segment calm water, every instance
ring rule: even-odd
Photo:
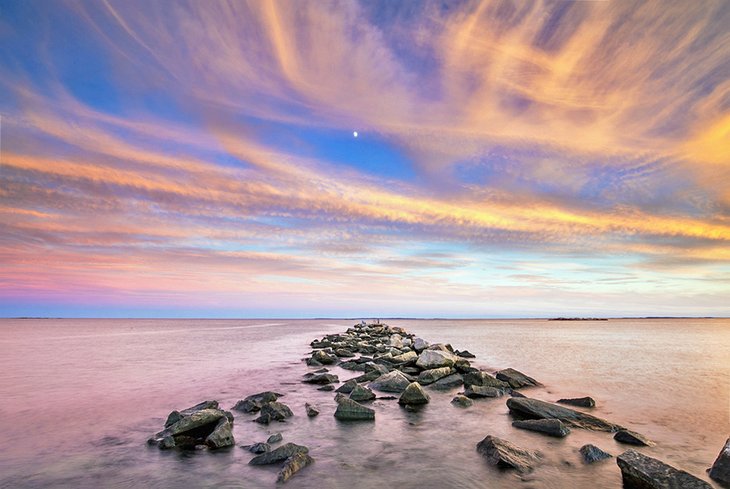
[[[227,451],[182,453],[146,447],[146,438],[161,428],[168,413],[207,399],[218,399],[226,409],[245,396],[268,388],[287,394],[282,400],[296,413],[288,422],[262,426],[248,421],[253,417],[238,413],[234,431],[238,445],[265,440],[270,433],[282,432],[284,440],[306,445],[317,462],[289,481],[285,487],[320,488],[430,487],[621,488],[620,473],[614,461],[588,466],[581,463],[577,449],[590,442],[616,455],[625,450],[607,434],[576,430],[560,441],[512,428],[504,398],[480,401],[467,411],[450,406],[451,393],[432,395],[432,402],[419,413],[408,413],[392,401],[375,401],[376,422],[344,424],[335,420],[333,395],[298,382],[308,368],[301,362],[313,337],[345,330],[353,321],[157,320],[0,320],[0,431],[4,438],[0,448],[0,487],[275,487],[277,467],[249,467],[250,454],[237,446]],[[591,395],[599,404],[592,413],[641,432],[659,444],[643,451],[703,478],[730,432],[730,320],[613,320],[606,322],[552,322],[532,320],[448,321],[389,321],[433,342],[444,341],[477,354],[475,365],[491,369],[514,367],[546,384],[525,393],[551,402],[562,397]],[[489,433],[544,452],[545,463],[522,481],[515,473],[488,466],[475,451],[475,444]],[[304,413],[304,401],[319,405],[322,415],[309,420]],[[342,380],[354,374],[334,368]]]

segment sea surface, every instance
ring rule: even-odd
[[[281,432],[285,441],[308,446],[315,462],[284,485],[293,488],[620,488],[622,479],[614,459],[591,465],[583,464],[577,449],[590,442],[617,456],[626,449],[607,434],[574,429],[564,440],[512,428],[504,398],[477,401],[472,408],[460,409],[449,404],[454,392],[433,393],[431,403],[417,413],[407,412],[394,401],[375,400],[376,422],[343,423],[335,420],[333,394],[299,382],[309,368],[301,361],[310,351],[309,342],[325,334],[345,331],[355,320],[125,320],[88,319],[0,320],[0,325],[0,487],[131,487],[207,487],[274,488],[278,467],[255,467],[246,465],[253,455],[239,447],[218,451],[164,451],[146,445],[147,438],[161,429],[168,413],[214,398],[227,410],[245,396],[265,390],[277,390],[296,414],[286,422],[264,426],[251,422],[253,416],[237,412],[234,430],[237,446],[263,441],[272,433]],[[706,473],[730,433],[730,319],[658,319],[563,322],[540,320],[386,320],[432,342],[447,342],[478,355],[472,364],[491,370],[513,367],[541,381],[545,386],[522,391],[529,396],[550,401],[564,397],[593,396],[598,404],[591,413],[646,434],[658,446],[639,450],[711,482]],[[489,433],[543,453],[543,464],[526,477],[489,465],[476,453],[475,445]],[[322,414],[310,420],[304,413],[305,401],[318,405]],[[358,374],[333,368],[342,380]]]

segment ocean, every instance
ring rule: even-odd
[[[145,441],[162,428],[168,413],[213,398],[228,410],[240,399],[263,390],[279,391],[295,415],[286,422],[261,425],[251,422],[254,416],[235,412],[234,434],[237,446],[263,441],[272,433],[281,432],[285,441],[308,446],[315,461],[284,485],[295,488],[618,488],[622,477],[614,459],[591,465],[583,464],[577,449],[589,442],[617,456],[629,447],[615,442],[610,434],[575,429],[563,440],[513,428],[504,398],[477,400],[471,408],[461,409],[449,403],[456,391],[432,394],[430,404],[416,412],[406,411],[395,401],[375,400],[376,421],[343,423],[335,420],[333,394],[300,382],[303,374],[313,369],[304,364],[310,341],[329,333],[343,332],[353,320],[1,319],[0,324],[0,487],[209,487],[274,488],[278,467],[255,467],[247,464],[253,455],[238,446],[218,451],[162,451]],[[472,364],[492,371],[513,366],[545,385],[523,390],[527,396],[550,401],[565,397],[591,396],[598,402],[590,413],[638,431],[658,443],[638,450],[712,483],[706,473],[730,433],[730,319],[620,319],[605,321],[489,320],[383,320],[433,342],[446,342],[477,355]],[[490,466],[476,451],[476,443],[490,433],[543,453],[542,464],[527,476]],[[318,406],[322,414],[312,419],[304,414],[305,401]],[[359,375],[336,367],[331,370],[343,380]]]

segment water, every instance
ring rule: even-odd
[[[146,438],[160,430],[169,411],[214,398],[226,409],[248,394],[271,389],[287,394],[282,400],[296,413],[288,422],[263,426],[249,422],[251,415],[237,414],[234,432],[238,445],[264,441],[270,433],[281,432],[285,441],[307,445],[316,462],[288,482],[286,487],[303,488],[482,488],[621,488],[620,472],[614,460],[588,466],[581,463],[577,448],[591,442],[615,455],[626,449],[608,434],[575,430],[563,440],[512,428],[504,399],[482,400],[464,411],[449,404],[453,393],[432,395],[432,402],[417,414],[404,411],[393,401],[374,401],[375,423],[343,423],[335,421],[333,395],[298,381],[308,369],[302,362],[312,338],[345,330],[353,321],[157,320],[0,320],[0,487],[275,487],[277,467],[248,467],[251,454],[239,447],[217,452],[178,452],[146,447]],[[514,367],[542,381],[546,386],[525,391],[530,396],[546,400],[591,395],[599,404],[591,413],[641,432],[657,442],[657,446],[640,450],[709,481],[704,470],[712,464],[730,431],[730,320],[613,320],[606,322],[553,322],[533,320],[451,321],[389,320],[432,342],[444,341],[477,354],[475,365],[491,369]],[[489,466],[477,454],[474,445],[489,433],[544,452],[544,464],[525,477]],[[319,406],[323,414],[310,420],[304,413],[305,401]],[[341,379],[351,378],[354,373],[335,368]]]

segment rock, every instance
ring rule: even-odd
[[[232,431],[232,426],[227,417],[223,417],[219,421],[212,433],[209,434],[205,439],[205,445],[212,449],[217,449],[235,445],[235,440]]]
[[[349,379],[351,380],[346,381],[343,385],[336,389],[335,392],[349,394],[354,388],[358,386],[358,383],[353,379]]]
[[[684,471],[679,470],[659,460],[652,458],[630,449],[617,457],[617,462],[622,474],[624,489],[711,489],[711,485]]]
[[[623,429],[621,426],[582,412],[536,399],[528,398],[514,397],[507,400],[507,406],[513,414],[526,418],[547,419],[559,419],[569,426],[599,431],[614,432]]]
[[[709,472],[710,477],[724,485],[730,487],[730,438],[728,438],[711,468]]]
[[[454,364],[457,358],[453,353],[447,351],[426,349],[418,357],[416,364],[419,367],[423,369],[431,369],[445,367],[452,367]]]
[[[645,436],[631,430],[621,429],[614,435],[614,439],[619,442],[633,445],[644,446],[655,446],[654,442],[646,438]]]
[[[537,420],[517,420],[512,423],[513,427],[539,432],[556,437],[565,437],[571,432],[560,420],[554,419],[539,419]]]
[[[297,445],[293,443],[288,443],[271,451],[262,454],[255,457],[249,461],[249,465],[267,465],[283,461],[294,455],[301,453],[308,453],[309,449],[305,446]]]
[[[183,417],[181,412],[177,412],[181,417],[171,425],[167,426],[164,430],[156,434],[148,440],[148,444],[156,445],[162,449],[172,448],[176,446],[183,448],[187,446],[204,444],[207,437],[213,433],[218,427],[221,420],[225,420],[228,424],[232,424],[232,417],[228,412],[218,409],[207,408],[191,412],[191,414]]]
[[[352,379],[359,383],[374,381],[384,374],[383,374],[376,370],[374,370]]]
[[[327,384],[320,387],[316,390],[323,391],[332,391],[335,389],[334,385],[330,384]]]
[[[492,464],[516,468],[519,472],[530,472],[539,458],[537,453],[518,447],[508,441],[489,435],[477,444],[477,451],[486,458]]]
[[[418,376],[418,382],[423,385],[427,385],[432,383],[440,379],[449,375],[453,372],[451,367],[442,367],[440,368],[430,369],[422,371]]]
[[[370,387],[385,392],[402,392],[410,384],[410,380],[401,372],[397,370],[396,370],[380,376],[370,383]]]
[[[315,361],[319,362],[321,364],[326,365],[330,365],[336,363],[337,359],[336,355],[331,355],[327,353],[323,350],[318,350],[313,353],[311,358]]]
[[[375,414],[374,410],[362,405],[355,401],[348,398],[343,397],[337,400],[338,406],[334,414],[335,418],[339,420],[375,420]]]
[[[376,395],[368,388],[358,385],[350,392],[349,398],[355,401],[360,402],[369,401],[375,399]]]
[[[259,454],[269,452],[271,448],[269,444],[270,443],[256,443],[248,446],[244,448],[246,448],[252,453]]]
[[[469,407],[473,405],[473,401],[469,398],[463,395],[457,395],[452,399],[451,403],[457,406],[467,408],[465,407]]]
[[[277,433],[270,435],[267,440],[267,443],[272,444],[282,441],[283,437],[281,433]]]
[[[205,409],[219,409],[219,403],[213,399],[208,401],[204,401],[196,405],[181,411],[173,411],[169,414],[164,426],[166,428],[170,426],[185,417],[190,415],[195,412]]]
[[[583,397],[581,398],[568,398],[560,399],[556,402],[558,403],[572,405],[580,407],[593,408],[596,404],[594,399],[590,397]]]
[[[327,373],[318,374],[306,375],[303,381],[304,383],[317,384],[330,384],[339,382],[338,376],[333,374]]]
[[[501,389],[489,386],[473,385],[465,389],[464,395],[470,398],[492,398],[501,397],[505,392]]]
[[[579,451],[583,458],[586,463],[592,463],[612,457],[612,455],[591,444],[587,444],[582,446]]]
[[[496,373],[496,378],[505,382],[509,383],[510,387],[515,389],[532,386],[542,385],[534,379],[512,368],[507,369],[501,370]]]
[[[510,385],[506,382],[499,380],[487,372],[481,371],[465,373],[463,377],[465,386],[469,387],[474,385],[494,387],[495,388],[505,390],[510,388]]]
[[[430,396],[426,393],[418,382],[413,382],[408,385],[401,395],[398,401],[400,405],[419,405],[428,403],[430,400]]]
[[[233,410],[251,413],[259,411],[262,405],[269,402],[275,401],[283,395],[270,391],[266,391],[257,394],[251,395],[242,400],[239,400],[233,408]]]
[[[315,417],[320,414],[320,412],[317,408],[313,406],[308,403],[305,403],[305,410],[308,417]]]
[[[440,379],[429,386],[431,388],[437,390],[448,390],[463,385],[463,377],[459,374],[456,373]]]
[[[275,401],[264,404],[261,409],[261,417],[254,420],[262,424],[267,424],[272,421],[282,421],[289,417],[294,416],[290,408],[284,404]]]
[[[403,364],[416,361],[419,355],[414,351],[410,351],[399,355],[395,356],[391,359],[396,363]]]
[[[428,348],[429,344],[429,343],[421,338],[415,338],[413,342],[413,347],[416,352],[419,353]]]
[[[454,368],[460,373],[464,374],[469,373],[475,371],[479,371],[472,367],[469,361],[463,358],[458,358],[454,364]]]
[[[351,350],[344,348],[338,348],[340,349],[335,349],[335,355],[338,357],[351,358],[356,356]]]
[[[285,464],[277,476],[277,482],[281,483],[285,482],[302,469],[315,461],[306,453],[297,453],[287,459]]]
[[[476,358],[476,356],[468,351],[469,350],[464,350],[462,351],[458,351],[456,352],[457,356],[464,358]]]

